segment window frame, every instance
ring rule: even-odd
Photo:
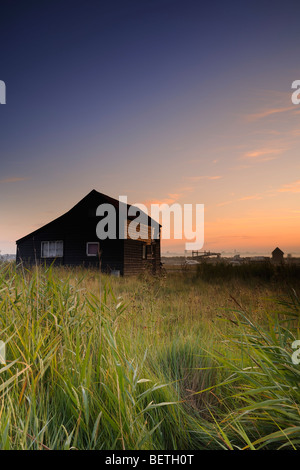
[[[64,254],[64,241],[62,240],[44,240],[42,241],[41,242],[41,258],[45,259],[49,259],[63,258]],[[49,253],[50,243],[55,243],[55,256],[50,256]],[[62,254],[57,254],[57,245],[58,243],[62,244]],[[43,247],[46,243],[48,246],[48,254],[46,255],[44,255],[44,251]]]
[[[100,248],[100,243],[98,242],[87,242],[86,245],[86,255],[89,257],[97,257],[99,256]],[[96,245],[98,246],[98,250],[96,254],[89,254],[88,249],[89,245]]]
[[[146,243],[143,243],[142,246],[142,260],[147,260],[147,247]]]

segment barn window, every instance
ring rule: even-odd
[[[99,243],[97,242],[88,242],[86,248],[87,257],[88,256],[98,256],[99,250]]]
[[[44,241],[42,242],[41,243],[41,257],[44,258],[54,258],[63,257],[63,241]]]
[[[147,245],[147,258],[151,258],[153,253],[152,245]]]
[[[143,244],[142,249],[142,259],[146,259],[147,257],[147,251],[146,244]]]

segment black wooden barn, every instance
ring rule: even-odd
[[[146,220],[148,221],[139,239],[135,240],[129,238],[123,239],[119,237],[119,212],[120,208],[127,213],[129,206],[117,200],[93,190],[70,210],[63,215],[17,241],[17,264],[22,263],[26,265],[41,264],[48,264],[93,267],[99,268],[100,262],[102,271],[110,273],[118,273],[124,275],[138,274],[147,268],[154,273],[159,271],[161,259],[160,250],[160,225],[148,216]],[[99,240],[96,233],[96,227],[101,217],[96,216],[96,210],[100,204],[109,204],[115,207],[117,218],[116,239],[109,239]],[[137,216],[127,216],[124,221],[126,226]]]

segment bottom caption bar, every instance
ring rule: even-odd
[[[122,453],[107,455],[104,459],[103,463],[107,465],[124,465],[136,468],[145,464],[150,465],[190,465],[196,462],[192,462],[196,454],[190,453],[156,453],[146,452],[141,454],[122,455]]]

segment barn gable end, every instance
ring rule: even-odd
[[[30,265],[43,263],[48,264],[93,267],[99,267],[101,261],[101,269],[106,272],[119,271],[121,275],[137,274],[147,268],[156,273],[160,266],[160,239],[151,239],[151,218],[148,216],[149,232],[148,239],[138,240],[123,240],[118,238],[114,239],[98,240],[96,233],[96,227],[100,218],[96,216],[96,209],[101,204],[111,204],[115,207],[117,215],[119,210],[119,201],[93,190],[70,210],[63,215],[17,241],[17,263],[22,263],[26,265]],[[160,231],[160,225],[156,223],[156,230]],[[117,225],[117,235],[120,229]]]

